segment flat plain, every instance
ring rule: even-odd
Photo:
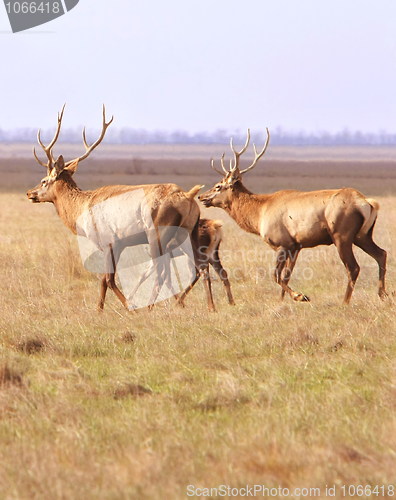
[[[355,253],[362,269],[350,307],[340,305],[346,285],[346,273],[333,247],[322,247],[302,252],[290,285],[311,297],[311,303],[280,302],[280,290],[271,277],[275,254],[256,237],[243,232],[223,211],[202,208],[204,216],[224,220],[224,240],[221,247],[222,262],[229,273],[236,305],[228,306],[220,281],[213,280],[217,313],[207,313],[202,282],[189,295],[182,310],[171,301],[161,303],[150,312],[127,313],[109,292],[103,314],[95,311],[100,281],[82,267],[75,238],[63,225],[51,205],[29,205],[24,192],[39,182],[45,171],[31,159],[26,145],[2,145],[0,149],[0,272],[3,281],[0,302],[0,499],[84,499],[185,498],[188,485],[211,488],[224,484],[236,487],[256,484],[289,488],[320,488],[323,498],[326,485],[337,485],[337,497],[341,496],[341,485],[388,485],[396,482],[396,328],[394,291],[396,287],[396,151],[392,148],[275,148],[246,178],[246,186],[256,192],[271,192],[281,189],[318,189],[351,186],[378,200],[381,206],[374,234],[375,241],[388,251],[388,300],[381,302],[377,296],[377,265],[357,248]],[[187,189],[198,183],[212,186],[218,179],[207,162],[212,155],[217,159],[224,146],[141,146],[133,148],[110,146],[80,165],[75,179],[82,188],[91,189],[106,184],[130,184],[174,182]],[[65,154],[74,154],[75,146],[68,146]]]

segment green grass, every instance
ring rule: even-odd
[[[314,250],[311,259],[302,256],[290,285],[312,297],[312,303],[279,302],[280,291],[269,276],[275,255],[256,238],[245,234],[230,221],[224,225],[223,262],[230,274],[237,306],[229,306],[219,281],[213,284],[218,313],[208,314],[201,282],[188,296],[185,309],[178,309],[173,302],[160,304],[151,312],[127,313],[110,293],[103,314],[96,313],[99,281],[81,267],[76,243],[50,206],[30,206],[21,195],[0,195],[0,268],[3,289],[0,297],[0,498],[23,499],[106,498],[184,498],[188,484],[203,486],[261,484],[277,487],[323,487],[334,484],[387,484],[396,481],[396,429],[394,416],[396,405],[396,324],[393,297],[382,303],[376,295],[377,271],[370,258],[356,251],[362,271],[350,307],[340,305],[346,285],[345,272],[333,248]],[[375,239],[390,252],[388,289],[393,290],[395,272],[391,244],[396,234],[394,198],[383,198]],[[150,392],[139,396],[127,393],[128,384],[145,386]],[[22,384],[1,378],[5,367],[22,379]],[[213,218],[225,215],[214,210],[204,214]],[[309,269],[313,279],[304,279],[303,269]]]

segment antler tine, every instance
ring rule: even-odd
[[[256,165],[258,161],[265,153],[269,143],[270,137],[269,129],[267,128],[266,127],[267,136],[265,144],[263,148],[260,152],[261,153],[257,153],[257,150],[255,144],[253,144],[254,152],[255,154],[255,158],[252,164],[247,168],[239,172],[242,174],[245,173],[250,170]]]
[[[211,164],[211,168],[221,175],[223,175],[223,173],[215,167],[214,162],[214,161],[212,158],[210,164]]]
[[[62,108],[61,112],[59,113],[58,111],[58,122],[56,131],[54,136],[50,144],[45,148],[46,152],[48,150],[52,158],[52,151],[51,151],[53,147],[57,141],[60,133],[63,116],[66,103],[65,103]]]
[[[224,165],[224,163],[225,153],[223,153],[220,160],[223,171],[223,172],[227,174],[228,172]]]
[[[89,149],[89,146],[86,139],[86,127],[84,126],[82,135],[83,137],[83,142],[86,149]]]
[[[41,138],[41,129],[38,129],[37,135],[37,139],[41,147],[45,150],[45,145],[42,143]]]
[[[230,170],[232,170],[236,169],[239,165],[239,159],[242,154],[247,150],[250,140],[250,130],[248,127],[247,132],[247,138],[244,146],[238,153],[235,149],[233,143],[233,138],[231,138],[230,142],[230,146],[234,154],[234,158],[235,162],[233,167],[231,160],[230,162]]]
[[[45,164],[39,160],[36,153],[34,148],[34,155],[37,161],[48,169],[50,169],[55,161],[52,155],[52,149],[58,139],[60,133],[62,122],[64,111],[66,104],[66,102],[62,108],[61,112],[57,114],[57,126],[54,137],[48,146],[45,146],[41,139],[41,130],[39,129],[37,134],[37,138],[38,142],[44,151],[49,161]]]
[[[48,164],[45,163],[40,160],[37,155],[36,150],[37,149],[33,148],[33,153],[35,158],[39,164],[46,168],[48,168]]]
[[[89,145],[86,138],[86,130],[84,126],[83,133],[83,141],[86,151],[83,155],[79,157],[69,161],[65,164],[65,168],[66,167],[77,161],[81,161],[87,158],[90,154],[102,141],[106,133],[107,129],[114,120],[114,116],[112,116],[109,122],[106,122],[106,116],[105,105],[103,105],[103,109],[102,116],[103,114],[102,125],[102,129],[101,133],[99,137],[93,144]]]
[[[220,160],[221,165],[223,172],[222,172],[215,167],[214,165],[214,161],[215,160],[211,159],[211,166],[215,171],[221,175],[223,175],[223,173],[227,174],[228,172],[225,167],[224,165],[224,161],[225,153],[223,153]]]

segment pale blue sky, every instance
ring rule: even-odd
[[[74,127],[84,123],[96,129],[100,124],[100,106],[105,101],[109,112],[115,115],[114,126],[166,130],[184,129],[191,132],[224,128],[231,131],[249,126],[254,130],[278,126],[291,131],[337,131],[347,127],[352,130],[373,131],[384,130],[396,132],[396,4],[395,0],[222,0],[80,0],[79,4],[69,13],[50,23],[24,33],[11,34],[4,7],[0,6],[0,45],[2,54],[0,128],[54,126],[56,111],[67,101],[64,127]]]

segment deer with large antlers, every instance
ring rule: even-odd
[[[377,261],[379,269],[379,282],[378,295],[382,299],[387,295],[385,290],[386,252],[375,244],[372,237],[379,207],[375,200],[367,198],[357,190],[350,188],[304,192],[293,190],[284,190],[269,194],[253,194],[242,183],[242,175],[253,169],[266,151],[269,143],[270,135],[267,128],[267,137],[263,149],[258,153],[254,144],[254,160],[248,168],[241,169],[239,165],[240,157],[247,150],[250,140],[250,131],[248,130],[246,143],[240,151],[236,150],[231,139],[232,158],[228,171],[224,164],[224,153],[220,161],[222,171],[216,168],[212,159],[211,166],[224,178],[212,188],[198,197],[206,207],[221,207],[246,231],[258,235],[277,252],[274,276],[276,283],[281,286],[281,298],[287,293],[296,301],[310,301],[305,294],[293,291],[288,284],[301,249],[334,244],[347,271],[348,281],[343,303],[349,304],[360,269],[353,252],[353,245],[356,245]]]
[[[66,163],[61,155],[55,160],[52,151],[60,133],[65,105],[58,116],[56,132],[51,142],[45,147],[38,131],[38,141],[47,158],[46,163],[40,160],[34,149],[34,155],[39,164],[47,168],[47,174],[38,185],[26,193],[29,200],[35,203],[50,202],[54,204],[58,214],[66,225],[73,233],[86,238],[99,250],[104,254],[105,272],[101,282],[99,309],[103,309],[107,288],[111,289],[124,306],[128,309],[128,301],[117,285],[115,279],[116,268],[122,251],[128,246],[144,243],[149,245],[151,259],[155,262],[162,262],[160,257],[177,246],[177,240],[181,234],[191,237],[195,272],[203,274],[209,310],[214,310],[210,284],[206,270],[204,257],[199,250],[199,220],[200,210],[194,198],[202,186],[195,186],[187,193],[175,184],[160,184],[133,186],[129,185],[118,185],[106,186],[90,191],[84,191],[79,188],[73,179],[79,163],[88,157],[91,153],[102,141],[113,119],[107,122],[104,105],[102,128],[99,138],[89,146],[84,128],[82,135],[86,153]],[[156,288],[150,301],[154,302],[159,293],[159,276],[169,269],[169,262],[156,269],[158,278]]]

